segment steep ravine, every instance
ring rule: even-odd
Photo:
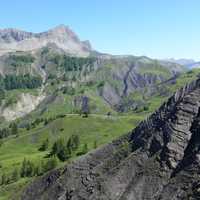
[[[123,94],[122,97],[127,95],[128,85],[127,81],[129,80],[127,80],[129,76],[131,71],[133,70],[134,66],[135,65],[131,65],[126,73],[124,79],[123,77],[124,88],[122,94]]]
[[[68,165],[61,170],[55,170],[44,176],[36,180],[25,189],[21,198],[23,200],[84,200],[170,200],[194,200],[200,198],[200,178],[199,174],[200,160],[200,139],[199,135],[200,113],[200,78],[179,90],[165,103],[154,113],[146,120],[140,123],[138,127],[128,134],[96,150],[91,152]]]

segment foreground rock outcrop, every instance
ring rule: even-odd
[[[200,128],[200,79],[198,79],[178,91],[154,113],[145,121],[141,122],[139,126],[131,132],[115,141],[84,156],[60,170],[53,171],[43,177],[39,178],[26,188],[22,196],[22,200],[53,200],[57,199],[62,200],[141,200],[162,200],[195,199],[200,199],[200,136],[199,132]]]

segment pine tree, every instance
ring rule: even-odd
[[[3,185],[7,183],[7,177],[5,173],[3,173],[1,177],[1,185]]]
[[[59,139],[55,142],[54,143],[52,149],[50,153],[50,156],[53,156],[58,154],[60,150],[60,149],[64,148],[65,144],[64,146],[64,140],[63,139]]]
[[[34,174],[34,165],[31,161],[27,161],[26,172],[26,176],[29,177],[33,176]]]
[[[12,173],[11,178],[11,179],[14,183],[15,182],[19,180],[19,172],[17,168],[16,167]]]
[[[0,106],[2,102],[2,101],[5,97],[5,92],[2,86],[0,84]]]
[[[18,135],[18,127],[16,123],[12,123],[11,126],[11,134],[14,135]]]
[[[47,139],[45,140],[44,140],[42,144],[38,150],[41,151],[46,151],[48,148],[49,144],[49,140]]]
[[[26,175],[26,159],[24,157],[24,160],[23,160],[20,173],[21,177],[25,177]]]
[[[73,150],[73,142],[72,137],[70,137],[67,142],[67,147],[66,145],[68,152],[69,153],[71,154]]]
[[[58,156],[59,160],[63,161],[63,162],[67,160],[71,157],[71,151],[69,151],[69,149],[64,147],[63,146],[57,154],[57,158]]]
[[[31,126],[29,122],[26,126],[26,130],[30,130],[31,128]]]
[[[34,165],[31,161],[24,159],[22,163],[21,169],[20,173],[21,177],[30,177],[34,175],[35,166]]]
[[[85,143],[82,150],[83,154],[86,154],[88,151],[88,147],[87,143]]]
[[[72,135],[71,139],[72,137],[72,144],[73,142],[72,149],[73,151],[77,150],[80,144],[80,140],[78,135]]]
[[[39,176],[43,174],[42,167],[41,163],[38,164],[38,165],[34,167],[34,171],[33,174],[37,176]]]

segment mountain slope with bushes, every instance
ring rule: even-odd
[[[142,200],[146,199],[159,200],[172,199],[176,200],[181,199],[199,199],[199,191],[199,138],[198,134],[199,124],[199,101],[200,79],[197,79],[179,90],[171,97],[155,112],[146,120],[140,123],[134,130],[118,139],[94,151],[93,151],[60,169],[52,171],[46,175],[36,180],[26,188],[22,196],[22,200],[43,199],[55,199],[64,199],[62,200],[72,199],[76,200],[83,199],[98,199],[113,200],[117,199],[124,200],[133,199]]]
[[[35,97],[29,95],[26,105],[30,104],[32,109],[27,110],[46,114],[45,110],[49,109],[50,113],[54,106],[59,111],[61,107],[65,107],[62,114],[82,112],[83,100],[86,100],[87,110],[91,113],[99,113],[104,114],[108,112],[132,112],[136,110],[140,110],[144,106],[143,102],[138,103],[137,98],[133,98],[137,93],[144,94],[151,97],[157,90],[157,85],[163,82],[176,77],[184,72],[184,68],[179,65],[171,63],[160,63],[159,61],[144,57],[136,57],[132,56],[122,57],[114,56],[108,57],[74,57],[70,56],[53,46],[49,46],[30,54],[25,52],[11,53],[0,57],[0,68],[2,85],[1,86],[1,110],[0,115],[9,121],[30,113],[19,109],[15,110],[14,117],[13,115],[5,117],[4,113],[7,108],[7,101],[11,102],[9,105],[9,111],[18,104],[22,107],[20,101],[26,94],[34,93]],[[17,96],[11,98],[19,99],[19,103],[4,95],[5,91],[19,91]],[[24,113],[23,115],[19,113]]]

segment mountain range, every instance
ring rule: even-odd
[[[35,51],[50,44],[53,44],[65,51],[67,53],[72,55],[81,56],[88,56],[93,51],[89,41],[80,41],[80,40],[72,30],[68,27],[64,25],[60,25],[48,31],[40,33],[33,33],[11,28],[7,29],[0,30],[0,55],[2,55],[9,52],[24,51]]]
[[[0,30],[0,192],[0,200],[36,200],[54,199],[65,200],[116,200],[136,200],[199,199],[198,171],[199,163],[199,139],[198,135],[199,113],[199,90],[200,84],[198,67],[193,70],[193,66],[198,66],[198,62],[185,59],[178,60],[172,59],[163,60],[150,58],[145,56],[121,55],[112,55],[93,49],[89,41],[82,41],[68,26],[60,25],[43,33],[33,33],[11,28]]]
[[[167,61],[179,64],[184,66],[188,68],[188,69],[199,68],[200,66],[200,62],[196,61],[192,59],[176,59],[170,58],[172,59],[166,59],[166,61]]]
[[[87,98],[90,112],[95,113],[100,113],[108,111],[116,112],[126,112],[143,109],[148,103],[145,101],[160,91],[166,96],[170,93],[169,89],[165,87],[159,88],[158,84],[170,79],[174,79],[186,70],[182,65],[167,61],[161,61],[142,56],[141,57],[131,56],[117,56],[99,53],[93,49],[88,41],[81,42],[77,35],[66,26],[61,25],[48,31],[41,33],[33,33],[11,29],[0,30],[0,46],[1,50],[0,65],[0,72],[3,77],[12,75],[23,76],[28,74],[34,77],[42,78],[42,90],[36,88],[31,92],[27,90],[22,93],[15,92],[15,95],[8,95],[2,100],[0,108],[0,116],[9,121],[22,117],[28,114],[36,108],[42,112],[45,110],[51,110],[52,106],[57,100],[59,98],[61,102],[65,102],[67,97],[68,107],[66,112],[72,112],[82,105],[82,99]],[[58,93],[57,88],[67,88],[74,91],[73,95],[64,96],[56,95]],[[67,66],[70,62],[74,62],[74,70]],[[55,84],[54,88],[48,88],[51,84]],[[44,105],[45,100],[50,102]],[[64,107],[63,103],[60,103],[59,108],[61,105]],[[37,91],[33,96],[33,91]],[[79,92],[82,87],[82,93]],[[165,94],[162,92],[166,89]],[[59,78],[60,82],[56,82]]]

